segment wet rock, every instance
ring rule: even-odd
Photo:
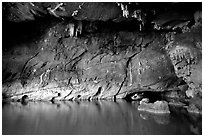
[[[140,105],[142,103],[148,103],[149,102],[149,98],[144,98],[140,101]]]
[[[152,113],[161,114],[170,113],[168,105],[169,104],[165,101],[157,101],[153,103],[143,102],[145,101],[140,101],[140,105],[138,106],[138,110],[141,111],[146,111]]]
[[[189,113],[202,114],[202,109],[201,111],[198,107],[197,108],[195,104],[189,104],[191,105],[187,107],[187,110]]]
[[[29,99],[27,95],[23,95],[21,101],[21,102],[23,105],[27,105],[29,100]]]
[[[58,93],[56,97],[53,97],[50,101],[53,103],[56,101],[60,100],[61,94],[62,93]]]
[[[168,103],[170,106],[181,107],[185,106],[187,105],[177,100],[172,100]]]

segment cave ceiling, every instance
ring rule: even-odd
[[[40,17],[43,18],[49,16],[56,18],[62,19],[69,18],[73,18],[77,20],[98,21],[107,21],[109,20],[117,22],[136,19],[137,20],[145,23],[149,21],[150,22],[155,22],[161,25],[166,23],[171,20],[188,20],[193,18],[193,13],[197,10],[202,8],[199,3],[180,3],[176,2],[168,3],[167,2],[163,3],[149,3],[127,2],[21,2],[5,3],[5,1],[2,5],[3,11],[3,20],[15,22],[18,22],[34,20]]]

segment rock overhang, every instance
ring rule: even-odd
[[[180,94],[175,88],[181,83],[178,79],[183,79],[188,87],[185,91],[187,96],[192,97],[196,96],[201,93],[201,89],[200,84],[202,80],[200,76],[202,66],[201,62],[202,48],[201,29],[202,29],[200,12],[201,10],[200,3],[189,3],[191,7],[187,4],[183,3],[161,3],[157,4],[149,3],[66,3],[3,3],[3,22],[4,28],[3,35],[6,30],[9,34],[3,36],[9,39],[3,44],[4,55],[3,58],[3,79],[4,85],[3,92],[6,93],[14,99],[18,99],[27,94],[29,99],[38,100],[62,100],[89,99],[87,100],[114,98],[124,98],[129,95],[133,95],[138,92],[164,92],[167,90],[175,90]],[[35,28],[37,28],[46,23],[50,25],[41,28],[43,31],[38,38],[33,41],[29,41],[25,44],[19,44],[20,39],[29,39],[29,37],[24,37],[36,29],[29,29],[30,23],[38,23]],[[8,47],[10,39],[16,41],[15,46]],[[28,23],[26,30],[24,24],[19,27],[11,24]],[[20,35],[21,29],[25,32],[24,36]],[[81,22],[83,26],[82,32],[79,28]],[[195,59],[188,62],[188,57]],[[72,31],[79,29],[78,34]],[[9,26],[13,26],[9,32]],[[182,8],[178,7],[183,4]],[[84,12],[80,12],[83,8]],[[39,31],[35,34],[39,35]],[[59,98],[58,94],[62,95]],[[79,8],[78,12],[75,10]],[[16,67],[13,67],[14,63]],[[41,22],[37,21],[44,20]]]

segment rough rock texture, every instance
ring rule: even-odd
[[[197,2],[198,3],[157,3],[123,2],[64,2],[13,2],[7,3],[9,2],[5,2],[1,5],[3,5],[3,20],[6,20],[16,22],[20,22],[33,20],[37,19],[41,17],[51,16],[57,18],[62,19],[71,17],[78,20],[84,20],[95,21],[99,20],[104,21],[112,20],[116,22],[127,20],[135,19],[139,22],[144,26],[149,25],[151,20],[153,24],[154,22],[154,27],[160,29],[176,29],[184,26],[189,25],[189,20],[193,19],[193,14],[197,9],[201,10],[202,8],[201,4]],[[200,15],[202,13],[198,11],[196,15]]]
[[[3,3],[5,12],[8,14],[5,18],[5,19],[17,22],[19,22],[27,20],[35,20],[36,17],[40,17],[48,15],[53,16],[59,18],[66,17],[70,17],[74,16],[76,19],[85,20],[83,19],[96,20],[101,20],[105,21],[109,19],[113,19],[119,17],[120,13],[122,12],[120,8],[116,3],[112,3],[88,2],[37,2],[23,2],[17,3],[13,2],[15,3]]]
[[[187,111],[191,113],[202,114],[202,110],[200,110],[200,109],[195,106],[197,105],[191,104],[187,107]]]
[[[162,91],[169,88],[169,84],[172,84],[172,80],[176,80],[176,76],[170,59],[164,49],[164,44],[159,42],[160,35],[154,34],[146,38],[142,36],[147,34],[129,32],[109,33],[98,33],[94,35],[89,35],[81,38],[67,37],[66,28],[65,23],[60,23],[51,27],[38,44],[37,50],[33,50],[31,58],[30,55],[25,62],[15,62],[20,67],[10,69],[11,76],[19,80],[17,80],[9,86],[10,85],[3,87],[3,91],[15,98],[21,98],[22,95],[27,94],[30,99],[39,100],[49,100],[60,92],[61,96],[57,99],[73,99],[77,98],[82,99],[90,99],[115,98],[124,98],[128,91],[133,89]],[[10,63],[10,59],[14,62],[18,60],[11,57],[16,55],[14,54],[5,56],[3,64],[5,63],[3,70],[8,72],[7,67]],[[141,45],[149,45],[146,49],[141,49]],[[25,47],[18,47],[20,53],[22,48],[29,50]],[[8,76],[3,76],[4,80],[9,79]]]
[[[167,50],[173,63],[175,72],[178,77],[183,79],[189,87],[183,86],[181,89],[191,101],[190,107],[189,107],[188,111],[191,112],[199,113],[199,111],[202,111],[202,103],[196,103],[195,99],[200,100],[202,100],[202,48],[202,40],[201,35],[202,37],[202,31],[201,33],[202,28],[201,24],[196,19],[194,27],[193,25],[190,31],[177,35],[174,37],[173,41],[169,42],[168,47],[167,45]],[[196,104],[197,107],[191,107],[192,104]]]
[[[187,96],[194,96],[193,93],[188,93],[193,90],[201,91],[202,75],[202,60],[201,33],[201,26],[197,26],[196,31],[192,28],[191,32],[187,32],[176,36],[174,41],[170,44],[168,45],[167,50],[169,50],[169,54],[175,69],[175,71],[178,77],[182,77],[183,79],[189,86],[187,93]]]
[[[202,80],[201,76],[202,70],[202,12],[199,6],[195,9],[185,7],[183,11],[178,8],[182,3],[178,4],[174,3],[168,4],[167,9],[157,5],[146,5],[143,3],[51,3],[3,3],[3,36],[3,56],[2,63],[3,99],[12,99],[16,100],[20,99],[26,94],[30,100],[59,100],[86,99],[90,100],[97,99],[107,99],[124,98],[135,95],[138,92],[161,93],[167,98],[177,98],[173,103],[177,101],[186,104],[194,104],[200,111],[202,108],[200,101],[202,100]],[[172,101],[167,99],[168,103]]]
[[[152,113],[164,114],[167,113],[167,114],[171,112],[169,110],[168,103],[165,101],[157,101],[153,103],[149,103],[149,102],[143,99],[143,100],[140,101],[140,105],[138,106],[138,110],[141,111],[146,111]]]

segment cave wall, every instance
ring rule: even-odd
[[[54,98],[58,100],[83,99],[106,99],[125,98],[129,93],[146,91],[153,92],[163,92],[173,90],[178,90],[185,93],[187,97],[201,96],[202,86],[202,79],[200,74],[202,73],[202,19],[201,12],[191,8],[188,14],[174,10],[176,6],[171,9],[163,9],[154,16],[150,18],[152,11],[146,4],[146,9],[142,9],[140,4],[129,4],[129,13],[127,16],[124,11],[119,8],[125,3],[84,3],[83,8],[78,11],[76,16],[72,17],[72,12],[83,3],[4,3],[3,6],[3,43],[2,71],[3,89],[3,97],[18,100],[24,95],[28,95],[29,99],[34,100],[51,100]],[[82,22],[82,33],[70,35],[70,24],[74,24],[76,30],[80,24]],[[187,86],[187,90],[180,89],[181,79]],[[154,12],[159,11],[157,5]],[[22,35],[18,35],[21,30],[22,27]],[[84,9],[86,12],[79,12]]]

